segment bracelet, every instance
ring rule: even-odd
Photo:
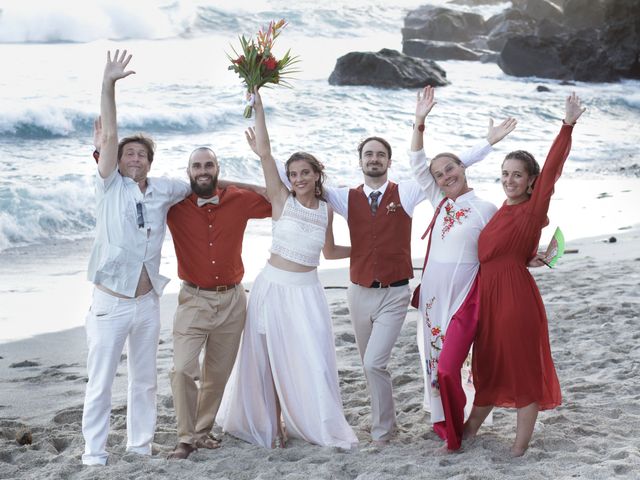
[[[425,124],[423,123],[424,124],[419,124],[417,127],[419,132],[424,132],[425,128]],[[412,128],[416,129],[414,128],[416,127],[415,123],[413,123]]]

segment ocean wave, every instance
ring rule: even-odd
[[[38,108],[27,108],[11,109],[4,113],[0,108],[0,136],[22,139],[44,139],[66,137],[91,136],[96,112],[69,109],[44,105]],[[222,122],[229,123],[227,113],[219,108],[205,108],[201,107],[183,108],[175,108],[154,109],[130,108],[118,115],[118,122],[120,131],[139,131],[153,133],[198,133],[212,130]],[[242,120],[237,115],[233,117],[238,123]]]
[[[340,0],[320,3],[308,0],[293,2],[286,0],[256,1],[245,4],[238,2],[231,5],[224,0],[137,0],[133,2],[126,0],[98,0],[90,2],[78,2],[74,0],[4,0],[0,5],[0,43],[51,43],[70,42],[83,43],[105,38],[113,40],[134,39],[160,39],[199,36],[205,34],[253,34],[261,26],[273,19],[285,18],[290,24],[290,29],[307,36],[341,38],[371,33],[372,26],[378,32],[399,32],[404,17],[409,9],[419,7],[423,2],[419,0]],[[433,0],[429,3],[442,4],[445,0]]]
[[[10,248],[65,239],[80,238],[89,234],[95,226],[94,204],[87,198],[93,196],[93,189],[89,178],[78,175],[66,175],[56,181],[48,181],[46,185],[37,185],[12,184],[4,182],[0,186],[0,251]]]
[[[59,0],[52,2],[45,0],[10,0],[0,3],[0,42],[11,43],[46,43],[77,42],[82,43],[104,38],[113,39],[158,39],[178,36],[189,30],[195,18],[195,10],[190,1],[179,1],[137,0],[133,2],[125,0],[101,0],[89,2],[79,2],[75,0]]]

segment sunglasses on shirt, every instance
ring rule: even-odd
[[[137,202],[136,204],[137,220],[137,224],[138,228],[143,228],[145,224],[145,222],[143,212],[143,206],[141,202]]]

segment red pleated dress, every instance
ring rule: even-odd
[[[561,404],[561,392],[550,350],[547,319],[543,302],[536,284],[527,267],[527,263],[535,254],[543,227],[548,223],[547,214],[554,187],[570,150],[572,126],[564,124],[554,142],[528,201],[515,205],[503,205],[480,233],[478,245],[480,266],[479,285],[480,308],[478,330],[474,345],[472,367],[475,390],[474,404],[480,406],[497,406],[521,408],[535,402],[541,410],[553,408]]]

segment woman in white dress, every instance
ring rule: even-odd
[[[461,369],[468,355],[477,327],[477,303],[476,278],[479,267],[477,243],[480,232],[498,209],[491,203],[480,199],[468,185],[465,174],[465,166],[456,155],[449,153],[437,154],[428,165],[423,148],[423,128],[414,128],[411,146],[411,165],[415,177],[436,210],[431,229],[420,290],[419,307],[423,337],[427,382],[425,386],[429,399],[432,423],[437,434],[447,442],[442,451],[460,449],[466,401],[461,374]],[[424,125],[426,117],[435,104],[433,88],[427,86],[417,98],[415,126]],[[490,122],[487,140],[493,146],[516,127],[515,119],[509,118],[496,127]],[[473,390],[470,381],[467,388]]]
[[[359,441],[345,419],[340,393],[331,318],[326,298],[317,273],[320,251],[328,258],[348,257],[350,248],[335,246],[331,229],[332,212],[322,198],[323,167],[312,155],[302,152],[294,153],[286,164],[287,175],[291,183],[291,192],[281,181],[271,151],[261,98],[256,88],[254,93],[256,126],[246,132],[248,142],[261,159],[269,198],[272,204],[273,238],[270,259],[254,283],[249,299],[246,322],[242,341],[232,376],[225,392],[218,420],[224,431],[245,441],[268,448],[284,447],[287,434],[314,444],[349,449]]]

